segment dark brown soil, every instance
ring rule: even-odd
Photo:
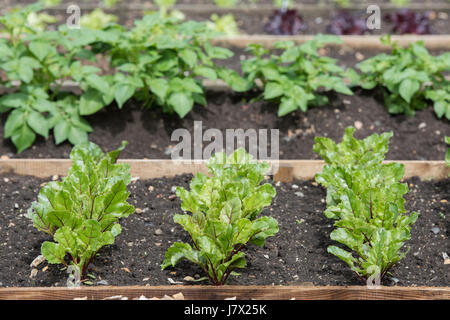
[[[444,142],[444,135],[450,136],[449,121],[437,119],[432,109],[417,112],[415,117],[389,115],[374,93],[358,90],[355,96],[333,94],[329,96],[331,104],[324,107],[313,108],[304,113],[299,111],[281,118],[276,117],[278,105],[264,102],[249,103],[244,100],[255,96],[249,96],[208,92],[208,108],[196,106],[191,114],[183,119],[163,113],[158,109],[140,109],[140,103],[130,101],[121,111],[114,105],[109,107],[93,116],[86,118],[95,131],[89,135],[90,141],[98,144],[105,150],[117,147],[123,139],[130,143],[121,155],[122,158],[170,158],[170,148],[176,145],[178,141],[171,142],[172,131],[179,128],[187,128],[193,134],[194,121],[202,121],[203,132],[209,128],[221,129],[225,138],[225,129],[280,129],[280,159],[317,159],[318,155],[312,152],[315,136],[326,136],[340,141],[346,127],[353,125],[362,127],[355,133],[359,139],[375,132],[379,133],[392,130],[394,133],[387,158],[393,160],[443,160],[447,146]],[[24,158],[68,158],[72,146],[68,142],[56,147],[52,136],[47,140],[39,137],[34,145],[20,154],[15,154],[15,148],[10,140],[3,139],[3,128],[6,118],[5,114],[0,125],[0,155]],[[209,143],[205,142],[204,147]]]
[[[325,190],[310,181],[294,181],[298,188],[291,184],[283,183],[276,185],[277,195],[270,209],[264,210],[263,214],[272,216],[278,220],[281,232],[269,239],[263,248],[249,246],[246,251],[248,266],[241,272],[241,276],[231,278],[229,284],[239,285],[295,285],[302,284],[325,285],[360,285],[360,281],[342,261],[327,253],[326,247],[334,243],[329,238],[333,223],[323,216]],[[138,180],[129,187],[132,195],[129,202],[144,211],[122,220],[123,232],[117,237],[114,245],[102,249],[91,265],[89,271],[94,277],[93,284],[126,285],[169,285],[168,278],[182,282],[186,276],[197,277],[204,276],[198,268],[187,262],[181,262],[176,268],[160,271],[160,265],[167,249],[174,241],[189,241],[186,232],[179,226],[173,223],[173,215],[181,212],[179,198],[173,199],[172,186],[187,186],[193,176],[186,175],[168,179]],[[407,181],[411,190],[406,198],[408,211],[419,211],[420,215],[412,230],[412,239],[404,246],[410,250],[406,257],[392,269],[392,275],[386,278],[385,285],[410,286],[450,286],[450,265],[444,265],[443,253],[450,253],[449,239],[450,235],[450,180],[422,182],[416,177]],[[64,286],[68,275],[57,265],[49,265],[45,262],[38,266],[38,274],[32,280],[30,263],[39,255],[42,242],[51,238],[36,230],[26,215],[27,209],[36,197],[41,184],[46,180],[4,174],[0,179],[0,257],[0,286]],[[162,235],[155,235],[156,229],[162,229]],[[151,185],[154,191],[148,190]]]

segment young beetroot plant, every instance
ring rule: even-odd
[[[313,150],[321,155],[326,164],[321,173],[316,175],[316,181],[327,188],[327,208],[325,212],[326,217],[335,220],[334,224],[336,228],[330,235],[331,239],[345,246],[347,250],[339,246],[328,246],[328,252],[343,260],[363,280],[377,279],[382,280],[392,267],[406,255],[408,251],[401,250],[405,242],[410,239],[411,226],[418,219],[418,213],[414,212],[406,215],[404,195],[408,192],[408,184],[398,182],[403,178],[405,170],[403,164],[397,163],[381,164],[388,149],[388,142],[393,133],[374,134],[362,140],[358,140],[353,137],[355,129],[351,127],[346,129],[342,142],[337,144],[329,138],[321,137],[316,137],[316,143]]]
[[[33,203],[28,212],[30,218],[37,229],[51,235],[54,241],[45,241],[41,248],[42,255],[52,264],[62,264],[68,267],[69,265],[79,272],[82,281],[85,278],[89,264],[103,246],[113,244],[116,236],[122,232],[118,219],[127,217],[134,212],[134,207],[126,202],[129,195],[127,187],[131,180],[129,164],[116,164],[120,152],[127,144],[123,142],[122,147],[117,150],[104,154],[98,146],[93,143],[83,144],[74,147],[70,156],[72,164],[67,176],[60,181],[47,183],[41,190],[37,201]]]
[[[243,250],[249,242],[259,246],[263,246],[267,238],[274,235],[278,232],[278,223],[274,218],[266,216],[258,218],[263,208],[269,206],[276,193],[274,187],[267,183],[260,185],[268,168],[268,164],[254,162],[244,149],[238,149],[227,158],[225,153],[218,153],[209,160],[207,166],[211,177],[200,173],[191,182],[189,192],[183,188],[177,188],[177,195],[182,201],[182,209],[192,214],[174,215],[174,221],[182,226],[190,235],[192,242],[192,247],[189,243],[176,242],[168,249],[161,269],[176,265],[181,259],[186,259],[201,267],[214,285],[225,285],[230,275],[236,274],[234,270],[246,267],[245,255]]]

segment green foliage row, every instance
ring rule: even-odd
[[[411,226],[418,217],[417,212],[406,215],[404,195],[408,192],[408,186],[399,182],[404,174],[404,166],[398,163],[382,164],[392,133],[375,134],[359,141],[353,137],[355,129],[349,126],[346,130],[342,143],[337,144],[329,138],[317,137],[313,150],[321,155],[326,164],[322,172],[316,175],[316,181],[327,188],[325,217],[334,220],[336,229],[331,233],[331,239],[346,247],[332,245],[328,247],[328,252],[343,260],[363,280],[373,277],[381,281],[393,265],[402,259],[408,252],[401,249],[410,237]],[[246,267],[245,248],[249,243],[263,247],[266,239],[279,233],[278,222],[270,216],[260,216],[263,209],[270,206],[277,190],[270,184],[263,182],[269,168],[268,163],[255,161],[244,149],[239,148],[229,156],[222,152],[215,154],[207,163],[208,175],[198,173],[191,181],[189,191],[179,186],[175,192],[182,202],[181,209],[186,213],[174,215],[174,222],[180,225],[190,236],[190,243],[176,242],[167,250],[161,269],[173,267],[181,260],[185,259],[199,266],[213,285],[225,285],[231,275],[240,275],[235,271]],[[54,241],[44,241],[40,251],[50,264],[61,264],[76,270],[84,282],[89,265],[103,246],[113,244],[115,237],[121,233],[120,219],[128,217],[136,209],[126,201],[130,194],[126,189],[131,180],[129,164],[116,164],[119,154],[126,145],[124,141],[120,148],[106,154],[94,143],[81,144],[73,148],[70,157],[72,164],[67,176],[60,181],[49,182],[41,190],[36,201],[32,204],[27,214],[37,229],[52,236]]]
[[[409,191],[406,183],[399,183],[404,175],[404,165],[399,163],[382,164],[392,132],[384,133],[380,135],[374,134],[362,140],[358,140],[353,137],[355,129],[348,127],[341,143],[337,144],[329,138],[321,137],[316,137],[313,149],[327,162],[322,172],[316,175],[316,181],[327,188],[327,208],[325,212],[326,217],[334,220],[336,229],[330,235],[331,239],[345,246],[347,250],[339,246],[328,246],[328,252],[343,260],[362,279],[382,279],[392,267],[406,255],[407,251],[401,250],[405,242],[410,239],[411,226],[418,218],[417,211],[406,215],[404,195]]]
[[[0,39],[0,85],[14,91],[0,97],[0,113],[8,112],[8,117],[4,127],[4,138],[11,138],[19,153],[30,147],[38,135],[48,138],[52,133],[56,144],[68,141],[74,145],[85,142],[92,129],[84,118],[97,112],[114,102],[120,108],[132,98],[142,101],[144,106],[159,106],[164,111],[185,117],[196,104],[207,106],[203,79],[222,80],[238,93],[254,89],[263,91],[262,98],[279,104],[278,115],[283,116],[298,109],[305,112],[308,108],[326,104],[328,99],[324,92],[331,91],[352,95],[351,85],[360,85],[368,90],[378,86],[382,88],[389,112],[413,115],[415,110],[425,108],[428,101],[433,101],[436,116],[450,118],[450,83],[443,75],[450,70],[450,52],[433,58],[419,41],[407,48],[401,48],[387,38],[384,42],[393,47],[392,54],[381,54],[359,63],[360,75],[352,69],[343,70],[335,59],[319,54],[319,50],[327,44],[340,44],[341,40],[336,36],[318,35],[312,40],[297,46],[288,40],[276,43],[274,50],[268,50],[257,44],[252,44],[246,49],[252,56],[242,62],[242,75],[233,70],[217,65],[217,61],[231,58],[234,54],[228,49],[212,45],[211,40],[219,34],[205,23],[192,21],[182,22],[179,18],[159,13],[147,14],[129,30],[113,22],[108,22],[99,29],[95,22],[90,28],[69,29],[65,24],[53,31],[42,31],[40,27],[29,23],[29,15],[37,12],[42,8],[38,3],[0,17],[0,29],[9,35],[9,39]],[[63,83],[69,80],[78,84],[82,93],[78,95],[63,91]],[[108,62],[107,70],[96,67],[99,54]]]

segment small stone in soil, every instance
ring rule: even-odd
[[[97,285],[105,285],[106,286],[110,284],[105,280],[100,280],[102,281],[99,281],[98,280]]]
[[[32,269],[31,274],[30,272],[30,277],[31,279],[35,278],[38,272],[38,269]]]
[[[195,281],[195,279],[194,278],[190,276],[186,276],[186,278],[185,276],[183,280],[186,281]]]
[[[135,211],[136,214],[142,214],[143,212],[143,210],[139,208],[136,208]]]
[[[156,229],[154,233],[156,234],[154,235],[162,235],[163,233],[163,231],[162,230],[158,228],[159,229]]]
[[[441,230],[437,227],[432,228],[431,230],[434,234],[438,234],[440,231]]]

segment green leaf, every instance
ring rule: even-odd
[[[48,134],[49,130],[48,123],[47,119],[40,113],[38,112],[31,112],[28,117],[27,119],[27,123],[30,127],[32,129],[37,133],[46,138],[48,138]]]
[[[70,126],[68,122],[66,121],[59,121],[54,128],[54,134],[55,142],[57,145],[61,143],[67,139],[70,131]]]
[[[153,93],[159,97],[160,99],[165,100],[169,87],[167,80],[163,79],[151,79],[147,82],[149,82],[150,89],[151,89]]]
[[[51,242],[47,241],[43,243],[41,247],[41,251],[46,260],[51,264],[56,264],[63,263],[64,259],[65,253],[64,247],[58,244]]]
[[[120,109],[122,108],[123,104],[133,96],[135,92],[135,87],[129,84],[121,84],[116,87],[115,92],[115,99]]]
[[[264,94],[264,99],[269,100],[280,96],[284,94],[283,88],[282,86],[278,84],[273,82],[269,82],[265,87]]]
[[[102,93],[98,91],[93,89],[89,89],[81,96],[80,101],[79,109],[80,115],[90,115],[94,114],[103,108],[104,106],[103,96]]]
[[[37,40],[39,41],[34,41],[30,42],[29,47],[30,51],[34,54],[39,61],[44,61],[47,56],[53,51],[53,47],[47,42],[41,41]]]
[[[93,88],[106,95],[110,94],[110,87],[107,81],[102,77],[96,74],[91,74],[86,77],[86,82]]]
[[[416,92],[420,89],[420,85],[418,81],[413,80],[409,79],[405,79],[400,83],[399,90],[400,95],[409,103],[411,102],[411,99]]]
[[[17,128],[13,133],[11,138],[13,142],[17,149],[17,152],[20,153],[24,150],[30,147],[33,143],[36,137],[35,133],[33,131],[27,124],[23,124],[23,125]]]
[[[281,101],[281,103],[278,110],[278,116],[281,117],[287,114],[296,110],[297,109],[297,105],[295,103],[293,99],[283,97]]]
[[[178,92],[170,95],[168,101],[175,111],[180,117],[180,118],[184,118],[191,110],[193,106],[194,102],[192,97],[189,95],[183,92]]]

